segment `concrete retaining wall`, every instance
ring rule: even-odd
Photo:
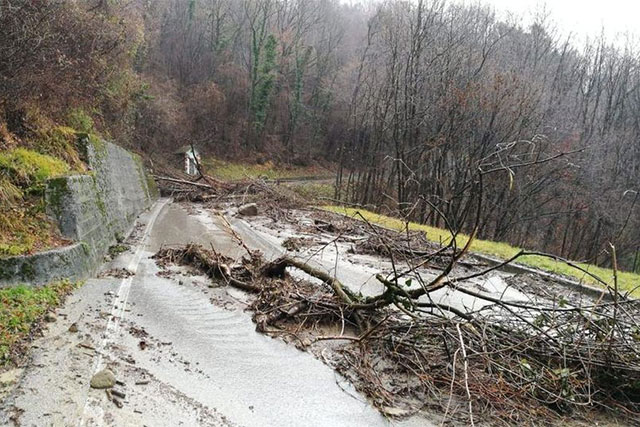
[[[157,195],[155,184],[146,173],[139,157],[111,143],[87,139],[82,139],[84,157],[90,169],[88,174],[56,178],[49,181],[45,193],[47,213],[58,222],[60,230],[63,236],[74,241],[73,245],[27,256],[19,256],[0,259],[0,286],[24,283],[39,285],[65,278],[76,280],[89,277],[100,265],[110,246],[127,235],[136,217],[151,205]]]

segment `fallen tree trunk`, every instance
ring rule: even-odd
[[[284,277],[286,267],[293,267],[303,271],[308,274],[317,278],[327,284],[332,288],[336,295],[340,297],[345,303],[350,305],[357,301],[359,298],[342,284],[336,277],[333,277],[323,271],[313,267],[308,264],[298,260],[285,256],[267,264],[263,267],[262,272],[266,277]]]
[[[168,177],[162,176],[154,175],[154,178],[158,180],[176,183],[188,185],[206,189],[211,190],[215,190],[215,187],[211,186],[211,185],[194,182],[185,180]]]

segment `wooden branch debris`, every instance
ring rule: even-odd
[[[637,309],[629,302],[573,307],[548,306],[507,301],[463,288],[458,279],[448,278],[435,282],[436,287],[445,286],[493,303],[493,306],[471,314],[431,300],[420,300],[394,276],[377,275],[378,280],[385,285],[385,297],[371,301],[352,292],[336,278],[303,260],[285,256],[266,264],[258,254],[240,267],[230,268],[232,261],[218,254],[215,250],[190,245],[181,249],[164,249],[164,256],[170,261],[192,265],[222,283],[256,294],[252,307],[257,331],[292,336],[304,347],[326,340],[343,340],[346,344],[341,374],[359,379],[365,386],[365,392],[377,405],[390,406],[385,397],[390,391],[374,379],[376,375],[392,375],[396,378],[421,378],[420,383],[399,380],[413,398],[424,398],[423,385],[438,393],[443,393],[448,385],[451,399],[463,402],[468,424],[487,414],[481,409],[491,402],[499,401],[510,410],[532,404],[531,411],[521,410],[521,415],[546,413],[548,401],[556,401],[569,410],[595,398],[592,389],[600,393],[595,402],[604,404],[621,388],[621,378],[636,380],[640,375],[636,353],[637,343],[630,335],[620,332],[634,328]],[[331,290],[323,292],[306,281],[286,280],[286,268],[295,268],[324,282]],[[314,325],[334,325],[342,331],[336,335],[314,335]],[[392,372],[382,372],[362,360],[372,356],[386,361]],[[500,387],[490,386],[489,375],[500,375],[503,380]],[[626,410],[635,410],[639,405],[631,399],[620,402]],[[345,318],[357,327],[358,335],[344,329]],[[636,393],[633,384],[625,382],[624,393]],[[577,397],[575,401],[563,394],[567,390]],[[432,290],[428,282],[420,293]],[[450,410],[460,415],[454,404]],[[572,381],[565,384],[563,375]],[[608,376],[591,374],[606,372]],[[391,304],[398,308],[385,308]],[[475,277],[476,272],[465,277]]]
[[[234,185],[218,180],[206,175],[203,175],[207,184],[199,182],[176,178],[167,176],[153,175],[156,180],[169,182],[171,183],[195,187],[204,190],[214,191],[221,190],[231,190],[235,188]]]
[[[212,251],[207,250],[198,245],[190,244],[184,248],[176,249],[169,248],[163,249],[156,254],[153,258],[168,258],[170,262],[176,262],[194,266],[198,268],[213,279],[221,280],[232,286],[245,291],[253,293],[258,293],[262,291],[261,287],[232,277],[232,272],[227,263],[223,262],[223,258]]]
[[[215,188],[213,186],[196,182],[180,179],[173,178],[164,176],[153,175],[154,178],[161,181],[165,181],[175,183],[186,185],[188,185],[196,187],[210,190],[214,190]]]
[[[286,267],[293,267],[303,271],[308,274],[319,279],[331,287],[337,296],[340,297],[345,304],[351,305],[358,300],[358,297],[349,290],[336,278],[319,269],[315,268],[304,262],[285,256],[265,265],[262,270],[263,274],[268,277],[284,277]]]

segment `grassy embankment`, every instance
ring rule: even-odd
[[[21,344],[28,340],[32,332],[49,310],[57,306],[63,301],[64,297],[74,289],[77,285],[67,282],[59,282],[43,287],[37,287],[19,286],[0,290],[0,366],[5,365],[19,355]]]
[[[540,256],[524,256],[517,259],[518,263],[567,277],[590,284],[594,284],[597,282],[577,269],[571,267],[564,263]],[[324,206],[326,210],[358,218],[357,211],[371,223],[395,230],[405,230],[406,223],[401,220],[361,209],[332,206]],[[505,243],[477,239],[472,242],[471,249],[474,252],[502,259],[507,259],[517,254],[521,249]],[[408,226],[410,230],[421,231],[425,232],[427,238],[432,241],[447,244],[450,240],[452,235],[446,230],[426,225],[409,222]],[[640,296],[640,290],[636,289],[640,284],[640,275],[628,272],[618,272],[618,286],[623,291],[630,291],[635,296]],[[613,270],[583,263],[575,264],[595,275],[613,286]],[[468,241],[468,235],[459,235],[456,242],[460,248]]]
[[[305,167],[295,166],[279,166],[269,162],[262,164],[252,164],[237,162],[228,162],[216,159],[209,158],[202,161],[207,174],[218,179],[234,181],[234,180],[264,178],[272,180],[292,180],[309,178],[318,179],[333,179],[334,173],[330,170],[322,167],[314,166]],[[311,180],[308,182],[302,182],[282,183],[300,195],[308,199],[316,199],[319,197],[333,197],[334,193],[334,188],[333,184],[318,182]]]
[[[285,179],[292,179],[308,177],[332,177],[332,172],[322,167],[312,166],[303,167],[299,166],[279,166],[269,161],[262,164],[251,164],[239,162],[232,162],[224,161],[217,159],[209,158],[203,160],[203,165],[207,173],[213,177],[224,180],[238,180],[248,178]]]
[[[71,110],[67,124],[74,127],[58,125],[40,117],[34,119],[33,130],[27,137],[19,138],[9,132],[4,124],[0,122],[0,147],[4,148],[0,153],[0,256],[7,256],[27,254],[65,244],[65,240],[60,237],[57,228],[45,214],[44,194],[45,184],[48,179],[71,173],[83,172],[87,169],[80,159],[76,145],[76,129],[88,133],[92,131],[93,123],[90,117],[80,110]]]
[[[0,257],[28,254],[66,244],[66,240],[61,237],[57,227],[45,213],[44,190],[48,179],[72,173],[81,173],[87,171],[78,153],[76,131],[91,132],[93,123],[90,117],[79,110],[72,110],[64,127],[39,116],[32,121],[28,136],[19,138],[7,130],[6,124],[0,122]],[[59,305],[67,294],[77,286],[64,281],[41,287],[17,286],[0,290],[0,366],[5,365],[20,356],[24,346],[49,310]]]
[[[24,148],[14,148],[0,153],[0,256],[20,255],[55,246],[59,238],[56,234],[55,227],[44,213],[45,208],[42,198],[44,188],[44,183],[47,179],[68,173],[70,169],[69,165],[62,160]]]

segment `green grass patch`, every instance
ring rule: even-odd
[[[561,262],[546,257],[529,255],[517,259],[518,263],[552,273],[562,275],[581,282],[591,284],[598,284],[595,280],[584,273]],[[325,210],[353,217],[359,219],[358,212],[369,222],[391,229],[401,231],[406,229],[407,223],[402,220],[362,209],[333,206],[323,206]],[[502,259],[507,259],[517,254],[522,249],[505,243],[477,239],[472,242],[471,249],[474,252]],[[434,227],[427,225],[409,222],[408,229],[414,231],[424,231],[428,240],[445,245],[449,243],[452,236],[447,230]],[[640,290],[636,289],[640,284],[640,275],[628,272],[618,272],[618,285],[621,290],[630,291],[635,296],[640,296]],[[613,286],[613,270],[584,263],[574,263]],[[464,246],[470,237],[461,233],[456,240],[458,247]]]
[[[45,215],[44,202],[42,198],[46,179],[64,175],[70,171],[69,165],[60,159],[22,147],[0,152],[0,256],[11,256],[31,253],[37,250],[47,249],[59,245],[62,241],[56,228],[50,219]]]
[[[91,116],[87,112],[80,108],[74,108],[69,111],[67,115],[67,122],[72,130],[76,130],[80,132],[88,134],[94,132],[94,122]]]
[[[130,246],[122,244],[118,243],[120,244],[113,245],[108,248],[108,253],[112,259],[113,258],[114,258],[118,256],[118,255],[127,251],[130,249]]]
[[[14,184],[24,186],[30,186],[44,183],[46,179],[66,174],[70,169],[68,164],[61,160],[48,155],[39,153],[33,150],[22,148],[17,148],[0,153],[0,174],[4,175],[10,179]]]
[[[16,347],[28,338],[33,328],[49,310],[59,305],[65,296],[78,285],[66,281],[62,281],[42,287],[30,287],[21,285],[16,287],[0,289],[0,364],[5,364],[13,359],[16,352]]]
[[[80,157],[77,144],[78,136],[76,128],[84,131],[93,129],[93,122],[90,116],[80,110],[71,110],[67,122],[75,127],[59,126],[35,110],[29,113],[34,131],[28,138],[22,140],[9,133],[5,124],[0,123],[0,134],[5,141],[12,141],[14,148],[0,151],[0,256],[24,255],[68,243],[60,235],[56,225],[45,215],[44,192],[47,180],[72,173],[85,172],[86,167]]]
[[[40,130],[34,140],[29,143],[29,146],[38,152],[44,154],[64,160],[73,170],[83,172],[86,168],[80,157],[76,143],[78,138],[76,129],[71,127],[63,126],[53,126]]]
[[[333,184],[323,183],[309,182],[307,183],[299,183],[288,185],[289,188],[293,191],[306,199],[313,201],[319,200],[322,198],[332,198],[334,195],[334,188],[335,188]]]
[[[42,206],[29,204],[25,205],[6,209],[0,208],[0,257],[7,256],[23,255],[57,246],[67,241],[60,237],[57,228],[46,215]]]
[[[290,178],[332,176],[331,172],[325,169],[317,167],[290,167],[278,166],[269,161],[263,164],[248,164],[244,163],[228,162],[211,158],[203,159],[203,167],[208,175],[223,180],[237,180],[249,178],[284,179]]]

